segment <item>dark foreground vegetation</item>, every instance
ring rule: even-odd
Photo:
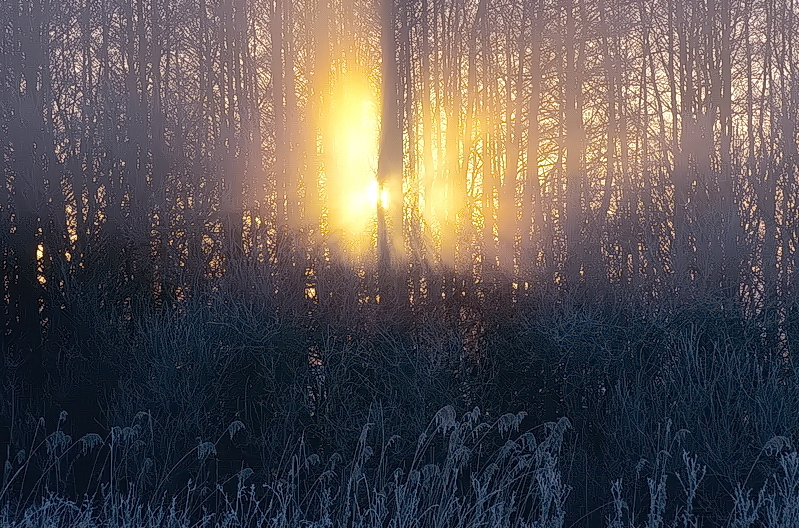
[[[0,498],[2,526],[336,526],[662,526],[676,522],[678,526],[795,526],[799,504],[799,464],[796,453],[799,394],[794,362],[799,332],[798,306],[782,302],[779,314],[767,304],[749,315],[729,299],[677,297],[646,301],[623,287],[568,293],[529,286],[526,291],[498,278],[481,282],[442,273],[424,278],[428,296],[411,304],[405,289],[413,276],[385,278],[379,286],[368,269],[360,273],[332,260],[318,259],[311,274],[302,266],[266,264],[232,267],[222,276],[175,282],[193,287],[172,288],[129,254],[136,247],[119,239],[115,248],[96,253],[98,262],[66,287],[52,279],[29,290],[42,308],[34,325],[10,321],[2,347],[2,408],[0,434],[5,464]],[[144,269],[138,278],[128,271],[137,265]]]

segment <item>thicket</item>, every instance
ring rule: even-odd
[[[613,522],[659,527],[657,518],[726,526],[758,507],[761,520],[797,503],[796,460],[799,391],[794,362],[799,332],[799,309],[783,299],[779,307],[748,314],[728,298],[646,300],[628,286],[566,293],[531,286],[526,291],[501,280],[475,284],[473,278],[431,273],[425,280],[431,294],[413,303],[402,292],[412,277],[399,273],[378,283],[368,268],[360,272],[336,260],[317,260],[311,279],[299,256],[287,253],[280,263],[232,264],[224,275],[190,281],[176,275],[173,289],[146,256],[136,255],[134,240],[109,242],[82,274],[35,284],[27,293],[41,305],[38,321],[17,321],[2,343],[2,439],[5,465],[0,501],[4,523],[66,504],[64,512],[106,512],[165,506],[174,498],[186,524],[216,512],[213,522],[260,499],[260,509],[289,507],[288,525],[333,514],[335,527],[357,518],[374,527],[377,503],[400,509],[399,493],[415,470],[437,471],[439,500],[428,488],[412,488],[428,508],[477,509],[481,492],[503,511],[493,510],[497,526],[540,518],[539,505],[562,493],[563,517],[537,526],[598,526]],[[503,483],[486,474],[526,454],[531,461],[516,469],[525,477]],[[521,439],[509,445],[509,430],[530,431],[540,441],[552,437],[545,455]],[[455,426],[476,428],[481,434],[451,439]],[[490,471],[488,461],[506,449],[510,457]],[[439,526],[426,517],[432,510],[419,508],[419,526]],[[461,526],[482,525],[473,510]]]

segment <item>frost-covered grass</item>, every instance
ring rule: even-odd
[[[296,446],[282,475],[259,486],[247,482],[255,476],[247,467],[237,473],[235,493],[226,493],[221,485],[216,486],[220,508],[212,512],[198,500],[200,489],[190,481],[183,493],[157,504],[143,504],[132,485],[125,494],[115,490],[115,482],[102,484],[100,496],[88,497],[79,504],[43,489],[43,497],[24,507],[8,493],[12,484],[24,471],[8,476],[2,490],[2,527],[149,527],[238,526],[259,527],[342,526],[445,527],[511,526],[562,527],[565,513],[563,507],[570,488],[562,482],[557,463],[563,437],[570,424],[566,418],[544,425],[539,432],[529,431],[518,435],[519,426],[526,413],[507,414],[488,422],[477,408],[458,419],[452,406],[441,408],[417,442],[416,452],[406,468],[385,468],[383,459],[374,462],[375,450],[366,440],[374,423],[365,424],[348,464],[336,453],[327,461],[310,488],[301,483],[321,461],[317,454],[308,454],[303,441]],[[85,455],[87,450],[106,442],[119,449],[135,432],[120,429],[105,440],[83,438],[74,443],[60,431],[60,427],[45,439],[51,465],[43,473],[57,467],[67,453],[73,450]],[[201,460],[216,455],[213,442],[200,443],[191,454]],[[441,462],[426,462],[436,448],[443,449]],[[398,438],[391,436],[378,449],[384,454]],[[500,448],[489,451],[489,440],[505,440]],[[245,425],[234,422],[228,431],[231,437]]]
[[[456,282],[465,295],[431,295],[414,306],[362,302],[358,292],[372,287],[345,267],[329,264],[315,269],[316,302],[303,297],[309,280],[302,265],[271,269],[244,267],[168,306],[103,297],[108,288],[67,290],[70,318],[61,319],[36,353],[11,347],[0,349],[0,449],[0,464],[5,463],[0,490],[0,511],[4,525],[202,526],[230,525],[353,526],[615,526],[791,526],[796,509],[795,445],[799,436],[799,371],[792,360],[799,351],[799,304],[792,305],[779,332],[766,311],[747,316],[736,303],[709,299],[688,303],[668,298],[646,304],[633,294],[603,299],[553,296],[537,289],[511,299],[512,288],[478,289],[470,281]],[[427,280],[431,292],[454,287],[454,277]],[[101,279],[108,269],[97,267],[92,276]],[[102,284],[118,283],[111,275]]]
[[[323,462],[316,453],[309,454],[303,439],[289,451],[288,462],[272,480],[256,485],[254,470],[244,467],[233,476],[235,488],[226,491],[223,483],[216,483],[216,508],[209,508],[209,492],[190,479],[183,492],[144,503],[133,484],[120,492],[120,475],[114,475],[115,457],[139,432],[134,428],[115,428],[107,439],[91,433],[74,442],[60,429],[67,416],[62,412],[56,430],[44,438],[15,473],[10,472],[11,464],[7,462],[0,499],[0,525],[4,528],[92,528],[96,527],[143,528],[244,527],[295,528],[305,527],[478,528],[559,528],[564,526],[565,506],[571,487],[563,481],[559,465],[562,443],[572,425],[566,417],[519,434],[519,427],[527,413],[506,414],[491,421],[477,408],[457,419],[453,406],[440,409],[417,440],[415,454],[405,467],[386,468],[384,455],[399,438],[380,433],[381,445],[371,446],[367,439],[382,410],[377,406],[370,415],[376,421],[365,424],[347,464],[338,453]],[[647,480],[649,507],[647,512],[631,512],[621,478],[612,483],[606,518],[607,528],[702,527],[694,509],[694,498],[707,469],[696,457],[682,450],[682,468],[670,475],[665,462],[673,456],[685,430],[672,433],[670,421],[664,427],[666,443],[650,465],[654,470]],[[752,498],[752,491],[738,484],[727,526],[738,528],[757,526],[788,528],[799,526],[799,456],[788,438],[776,437],[767,442],[760,454],[778,458],[781,471]],[[98,493],[77,502],[49,490],[44,476],[58,470],[69,457],[84,456],[106,444],[109,448],[110,482],[98,482]],[[48,463],[35,487],[40,496],[19,497],[13,492],[15,480],[23,479],[37,449],[46,450]],[[202,442],[183,457],[195,457],[202,462],[217,455],[215,442]],[[667,496],[667,478],[676,478],[683,493],[673,497]],[[247,426],[237,420],[227,428],[230,439]],[[671,516],[666,515],[668,503],[673,506]]]

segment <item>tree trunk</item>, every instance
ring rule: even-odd
[[[400,75],[398,70],[396,30],[398,18],[398,10],[393,0],[381,0],[381,36],[382,70],[382,102],[380,136],[377,178],[380,194],[388,193],[388,207],[383,206],[382,200],[378,200],[377,206],[378,224],[378,256],[381,275],[385,274],[392,265],[392,261],[402,260],[404,250],[404,242],[402,220],[402,171],[403,165],[402,128],[399,101],[399,93]]]

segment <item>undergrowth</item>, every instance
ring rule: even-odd
[[[2,522],[8,526],[252,526],[625,526],[792,526],[797,507],[796,449],[799,384],[791,358],[799,321],[788,305],[779,333],[758,315],[748,316],[729,301],[647,303],[623,293],[594,298],[476,285],[463,278],[430,275],[425,285],[430,295],[414,304],[366,302],[358,296],[376,286],[332,261],[314,269],[315,299],[302,296],[309,277],[289,265],[281,275],[256,267],[231,269],[229,275],[195,286],[183,299],[162,299],[159,304],[130,292],[112,302],[106,289],[82,282],[59,298],[61,319],[51,305],[40,349],[28,350],[2,342],[0,436],[3,447]],[[98,271],[93,277],[99,286],[114,280]]]
[[[508,413],[489,421],[477,406],[458,420],[452,405],[440,409],[417,440],[413,456],[404,467],[387,468],[385,454],[399,438],[373,429],[382,421],[383,407],[375,404],[353,450],[346,459],[336,452],[324,462],[316,453],[309,453],[303,437],[288,450],[271,478],[257,486],[254,470],[245,466],[223,482],[211,483],[198,470],[180,493],[145,503],[133,485],[120,492],[122,458],[142,432],[141,422],[129,427],[116,427],[105,439],[92,432],[74,441],[60,429],[68,415],[62,411],[55,431],[43,437],[30,453],[18,453],[19,469],[6,460],[0,500],[0,525],[4,528],[182,527],[364,527],[563,528],[566,502],[572,487],[563,481],[559,463],[564,437],[572,426],[566,417],[518,434],[526,412]],[[649,508],[644,512],[633,512],[624,496],[622,479],[613,480],[605,527],[614,528],[700,527],[693,501],[708,468],[683,449],[681,469],[671,474],[665,469],[686,431],[672,433],[670,421],[664,424],[665,444],[653,461],[640,460],[636,472],[649,464],[654,471],[647,481]],[[757,526],[784,528],[799,526],[799,456],[788,438],[774,436],[760,452],[778,459],[781,472],[752,499],[752,491],[737,484],[727,526],[738,528]],[[50,475],[64,470],[78,458],[100,452],[106,446],[109,455],[100,462],[109,466],[110,482],[96,482],[99,492],[77,502],[49,489]],[[24,501],[13,493],[13,483],[24,476],[35,459],[43,463],[42,475]],[[201,442],[180,459],[195,458],[201,465],[217,456],[216,442]],[[665,486],[668,478],[677,478],[682,492],[679,497],[669,497]],[[231,440],[247,426],[234,420],[225,432]],[[670,518],[666,515],[667,500],[679,503]],[[374,448],[369,439],[380,441]]]

